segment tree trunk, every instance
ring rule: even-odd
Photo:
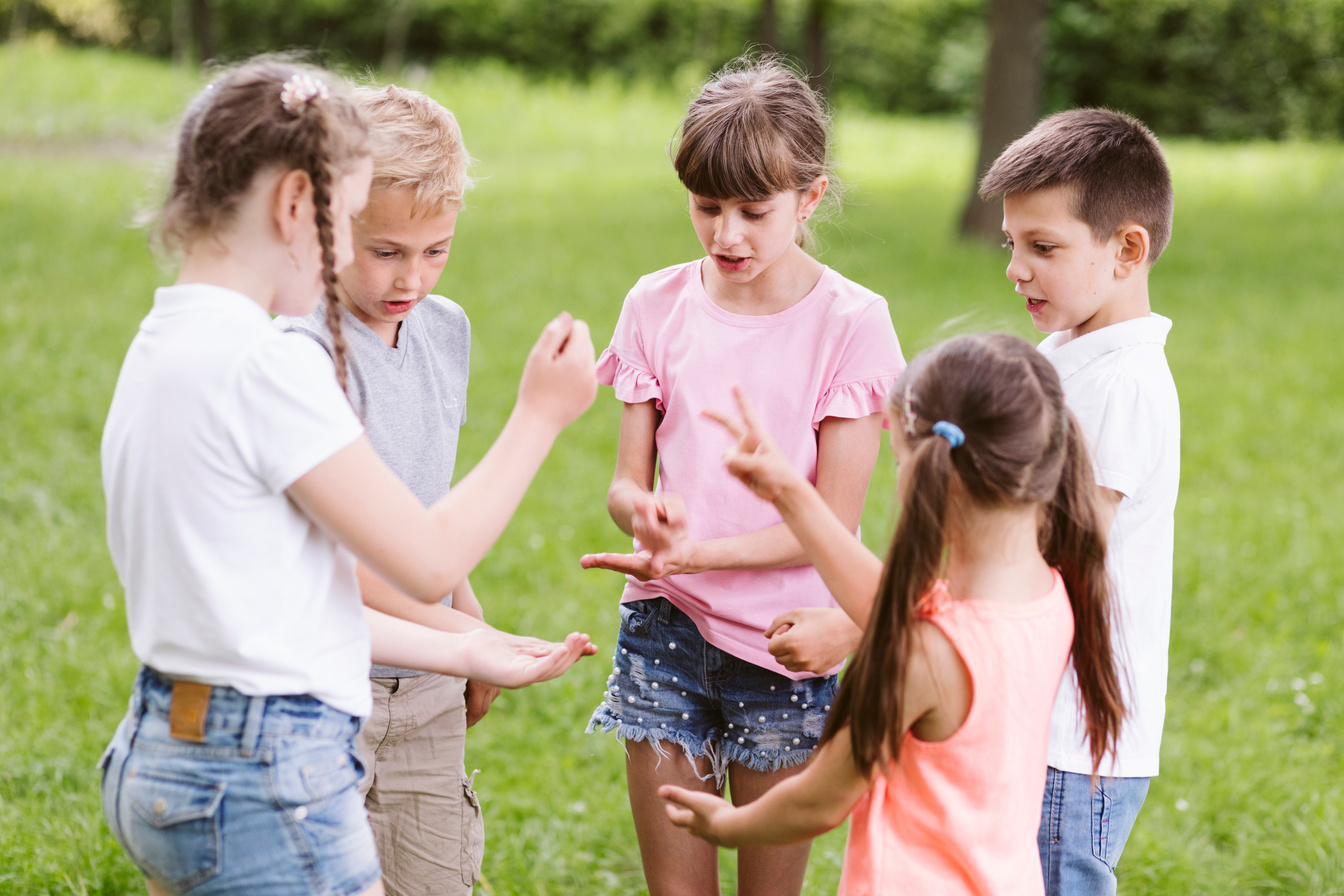
[[[191,17],[194,28],[195,43],[201,62],[207,62],[215,58],[218,52],[215,27],[215,8],[218,0],[192,0]]]
[[[979,117],[980,133],[978,156],[974,176],[960,223],[960,235],[968,238],[997,241],[1001,238],[1001,202],[982,202],[977,193],[978,181],[1005,147],[1032,127],[1039,118],[1043,72],[1046,0],[991,0],[989,14],[991,40],[985,72]]]
[[[757,35],[758,43],[771,51],[777,51],[779,46],[779,32],[778,13],[776,0],[762,0],[757,25]]]
[[[9,38],[11,42],[16,43],[23,41],[26,35],[28,12],[28,0],[16,0],[12,9],[10,31]]]
[[[804,24],[803,45],[804,59],[810,82],[813,88],[824,95],[831,84],[830,63],[826,39],[826,27],[833,8],[833,0],[809,0]]]
[[[191,36],[191,0],[171,0],[171,56],[174,66],[183,66],[189,63],[192,57]]]
[[[382,66],[382,70],[387,76],[392,76],[400,72],[404,64],[409,37],[409,29],[415,13],[415,0],[395,0],[388,22]]]

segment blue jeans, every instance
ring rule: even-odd
[[[755,771],[770,772],[805,763],[822,733],[838,687],[838,675],[794,680],[731,655],[705,641],[692,620],[665,597],[626,602],[620,606],[621,624],[605,701],[593,712],[587,731],[615,731],[624,740],[649,741],[661,758],[668,743],[679,745],[689,758],[707,756],[721,787],[729,763],[738,763]]]
[[[262,893],[273,896],[352,896],[375,884],[382,874],[358,785],[363,769],[352,744],[360,720],[308,696],[249,697],[227,687],[215,687],[210,694],[202,744],[172,737],[170,729],[171,680],[144,666],[138,675],[128,711],[100,763],[104,812],[112,833],[140,870],[170,894],[213,894]]]
[[[1116,867],[1149,788],[1150,778],[1098,778],[1096,789],[1092,788],[1090,776],[1048,768],[1038,840],[1047,896],[1114,896],[1117,888]]]

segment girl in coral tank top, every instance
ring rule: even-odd
[[[709,841],[728,846],[783,843],[814,837],[852,817],[840,894],[1042,894],[1044,890],[1036,842],[1051,706],[1071,655],[1084,699],[1094,767],[1115,743],[1123,713],[1109,635],[1110,598],[1105,569],[1105,531],[1083,434],[1065,405],[1059,380],[1050,364],[1028,342],[1003,334],[952,339],[918,356],[896,384],[888,407],[903,509],[885,567],[827,509],[812,487],[784,461],[740,394],[741,420],[713,415],[740,440],[725,459],[729,469],[756,493],[776,505],[841,606],[865,631],[819,746],[807,768],[746,806],[734,807],[712,795],[663,786],[669,819]]]

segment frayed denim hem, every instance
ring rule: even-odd
[[[595,710],[585,730],[587,734],[615,731],[618,738],[625,742],[648,742],[659,758],[659,763],[668,756],[667,744],[671,743],[681,747],[696,777],[703,782],[714,778],[717,788],[722,792],[726,779],[727,764],[721,747],[714,738],[716,733],[712,731],[710,737],[699,743],[681,733],[626,724],[604,703]],[[696,769],[696,758],[706,757],[712,767],[709,775],[700,775]]]
[[[730,763],[737,763],[753,771],[769,773],[801,765],[807,762],[812,751],[807,749],[767,750],[758,749],[754,751],[746,747],[729,741],[722,746],[722,750],[725,766]]]

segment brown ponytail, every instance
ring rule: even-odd
[[[1041,536],[1042,555],[1050,565],[1058,569],[1070,595],[1074,616],[1073,665],[1086,714],[1086,724],[1094,770],[1099,767],[1105,754],[1116,747],[1123,715],[1123,701],[1111,640],[1112,598],[1106,567],[1106,541],[1097,504],[1097,490],[1086,442],[1078,421],[1071,412],[1065,411],[1066,453],[1056,497],[1051,504]]]
[[[1078,424],[1065,407],[1059,377],[1046,359],[1024,340],[999,333],[953,339],[919,355],[897,381],[892,403],[911,449],[903,506],[868,626],[840,689],[822,741],[849,725],[854,760],[861,769],[898,756],[903,735],[901,701],[911,654],[916,607],[943,569],[951,478],[955,475],[970,501],[986,507],[1039,504],[1047,508],[1039,540],[1044,559],[1061,572],[1075,615],[1073,659],[1086,712],[1094,769],[1114,746],[1124,712],[1110,639],[1111,592],[1105,569],[1105,537],[1100,525],[1090,459]],[[931,429],[940,420],[952,421],[964,432],[965,442],[955,448]]]

